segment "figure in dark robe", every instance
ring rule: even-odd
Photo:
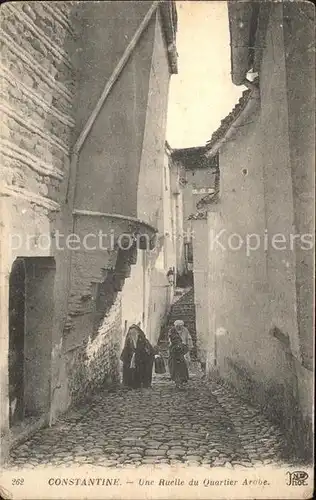
[[[123,385],[129,388],[135,389],[143,387],[144,388],[150,388],[152,381],[152,375],[154,359],[154,350],[144,333],[138,325],[132,325],[129,329],[127,333],[124,347],[120,358],[123,363]]]
[[[183,388],[184,384],[188,382],[189,378],[188,368],[186,363],[185,356],[189,351],[188,346],[183,343],[180,335],[176,331],[172,331],[170,335],[169,355],[168,364],[171,379],[175,382],[177,388]]]

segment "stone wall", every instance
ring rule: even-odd
[[[127,330],[132,323],[139,324],[144,330],[148,338],[153,344],[157,343],[160,334],[161,328],[165,323],[172,299],[171,289],[166,275],[168,270],[164,263],[164,248],[158,246],[157,251],[147,252],[143,251],[138,253],[138,257],[136,265],[132,267],[131,276],[126,279],[122,294],[122,326],[123,330]]]
[[[3,435],[3,449],[7,449],[9,440],[8,417],[8,350],[9,320],[8,315],[9,277],[15,257],[54,257],[56,262],[55,283],[50,283],[50,290],[46,291],[54,299],[53,328],[44,328],[46,339],[41,333],[42,347],[46,341],[49,350],[57,331],[60,337],[61,324],[67,304],[67,252],[56,253],[54,246],[54,231],[60,227],[65,235],[72,228],[64,207],[69,171],[69,152],[74,125],[72,110],[75,80],[71,59],[72,53],[70,41],[74,35],[70,20],[74,2],[22,2],[18,3],[6,3],[1,10],[1,119],[0,136],[1,170],[0,188],[1,218],[0,286],[1,290],[0,312],[1,318],[1,386],[0,391],[2,399],[1,431]],[[50,402],[50,364],[45,369],[45,391],[39,386],[32,390],[37,397]],[[46,348],[42,361],[42,369],[45,357],[50,358]],[[31,386],[31,376],[25,383],[26,388]],[[40,348],[34,345],[35,356],[39,354]],[[45,315],[45,309],[40,310]]]
[[[71,147],[89,117],[107,81],[151,5],[146,2],[108,2],[87,2],[84,6],[77,2],[36,2],[6,3],[2,8],[1,59],[2,82],[1,97],[2,125],[0,129],[1,164],[0,202],[2,207],[0,226],[1,235],[0,278],[1,302],[1,350],[3,354],[1,369],[1,432],[8,437],[8,323],[9,273],[16,257],[52,257],[56,266],[52,294],[53,310],[52,331],[45,330],[47,344],[52,350],[51,370],[47,370],[51,424],[58,414],[90,392],[116,382],[119,372],[119,356],[122,339],[121,295],[118,286],[111,295],[112,303],[103,321],[95,307],[98,285],[103,283],[116,265],[117,251],[72,251],[66,248],[58,249],[56,235],[58,230],[63,236],[62,244],[73,231],[82,235],[102,230],[108,234],[114,227],[116,236],[124,232],[135,232],[123,216],[137,216],[137,200],[140,163],[151,161],[151,154],[160,158],[155,165],[160,177],[163,167],[164,137],[161,133],[165,123],[169,77],[167,51],[158,13],[154,15],[112,90],[79,154],[78,171],[70,161]],[[73,208],[119,214],[118,219],[89,219],[74,217]],[[157,194],[155,190],[152,211],[145,220],[157,221]],[[9,249],[7,244],[12,233],[19,235],[21,246]],[[147,113],[149,85],[156,95],[151,99],[149,119]],[[159,146],[159,154],[152,148],[151,139]],[[149,139],[144,142],[145,125]],[[131,265],[126,262],[126,277]]]
[[[72,2],[55,2],[45,3],[26,2],[19,4],[9,3],[2,7],[1,68],[3,72],[1,109],[2,113],[1,142],[3,158],[3,192],[12,194],[31,201],[44,208],[56,210],[62,200],[60,189],[62,180],[67,176],[69,164],[69,147],[71,132],[74,123],[71,110],[74,90],[73,73],[69,55],[65,49],[71,29],[66,17],[72,6]]]
[[[301,228],[293,226],[293,221],[302,219],[309,214],[304,205],[295,202],[296,192],[293,175],[289,134],[296,121],[292,101],[290,107],[287,98],[286,44],[284,37],[283,9],[282,5],[274,5],[270,17],[260,73],[260,99],[246,123],[235,132],[233,139],[225,144],[220,152],[221,190],[220,200],[216,212],[209,214],[209,284],[210,318],[209,323],[219,371],[222,376],[258,405],[283,428],[295,453],[305,458],[311,452],[311,427],[312,405],[308,394],[311,389],[312,372],[303,367],[299,322],[305,318],[307,325],[312,315],[312,308],[305,309],[303,318],[299,316],[297,288],[297,254],[291,243],[291,235]],[[252,247],[257,234],[260,239],[258,247],[247,252],[246,241],[251,236]],[[306,137],[296,129],[296,147]],[[301,169],[308,178],[309,163],[305,161]],[[281,235],[282,244],[271,244],[275,235]],[[309,251],[301,249],[301,254],[309,263]],[[223,229],[218,245],[215,237]],[[312,343],[312,329],[308,333],[308,341]],[[311,265],[305,272],[313,275],[313,270]],[[311,289],[305,289],[304,293],[311,294]],[[269,242],[264,243],[265,234]]]
[[[167,275],[168,268],[165,259],[165,250],[164,246],[166,243],[166,238],[161,238],[157,244],[156,251],[148,255],[147,260],[148,264],[147,266],[148,270],[146,279],[148,292],[147,294],[146,309],[145,315],[146,317],[146,328],[148,336],[153,345],[157,344],[162,329],[166,323],[171,304],[172,295]]]
[[[206,362],[207,357],[213,361],[214,357],[214,353],[212,347],[212,341],[213,333],[210,329],[209,320],[209,284],[208,270],[205,265],[209,258],[209,252],[208,243],[205,237],[207,235],[208,227],[207,217],[199,219],[192,220],[192,229],[194,232],[194,237],[192,241],[193,245],[193,254],[194,258],[193,267],[194,293],[194,300],[196,315],[196,329],[198,357],[201,361]]]
[[[125,333],[131,324],[136,324],[140,323],[143,324],[144,316],[143,318],[144,308],[143,298],[145,293],[144,286],[144,258],[143,251],[139,251],[137,255],[137,261],[131,270],[131,275],[125,282],[124,289],[122,295],[122,327],[126,330]]]
[[[84,399],[90,394],[107,386],[115,384],[119,381],[119,358],[121,346],[122,333],[121,326],[121,296],[119,295],[111,308],[102,321],[96,335],[93,339],[90,337],[78,347],[65,352],[66,364],[68,375],[68,387],[71,399],[73,403]]]
[[[170,229],[171,196],[170,190],[166,196],[165,152],[165,141],[166,113],[168,101],[169,77],[169,70],[167,49],[162,30],[160,15],[156,14],[155,21],[149,28],[147,36],[153,31],[153,51],[151,60],[148,87],[148,95],[144,125],[144,134],[141,146],[140,170],[138,179],[137,200],[137,216],[157,228],[161,236]],[[134,322],[140,322],[148,337],[153,343],[157,342],[161,328],[168,312],[171,298],[168,294],[169,284],[166,276],[168,267],[174,260],[172,244],[168,246],[167,242],[162,240],[153,252],[145,252],[138,256],[138,262],[131,272],[131,277],[127,279],[123,292],[123,321],[128,326]],[[146,71],[142,73],[142,79],[147,78],[147,65]],[[137,87],[137,94],[141,92],[142,88]],[[131,180],[129,176],[129,185]]]
[[[287,99],[289,111],[289,140],[293,190],[293,200],[295,208],[295,225],[297,233],[313,235],[315,231],[314,206],[315,184],[315,80],[315,32],[314,28],[315,18],[315,10],[312,4],[306,2],[301,4],[286,2],[283,7],[284,29],[284,42],[286,46],[285,61],[287,85]],[[313,359],[314,345],[312,333],[313,327],[313,316],[310,312],[314,305],[314,278],[312,270],[314,263],[314,251],[313,247],[302,249],[296,240],[295,248],[296,256],[296,283],[298,307],[298,320],[301,354],[306,368],[313,371]]]
[[[209,168],[205,168],[201,169],[196,168],[185,172],[185,177],[187,184],[183,188],[183,195],[184,223],[183,227],[184,233],[190,234],[192,230],[192,224],[189,219],[190,215],[197,213],[197,203],[208,193],[200,194],[194,194],[193,190],[197,189],[206,188],[214,188],[215,179],[215,175],[213,171]]]
[[[172,160],[169,153],[166,150],[164,160],[164,176],[162,193],[163,203],[163,213],[164,237],[164,256],[165,266],[167,270],[171,267],[176,268],[176,262],[177,248],[179,244],[179,240],[177,238],[177,231],[176,218],[174,210],[174,205],[173,201],[174,195],[172,191],[171,179],[172,173]]]
[[[166,122],[166,112],[168,104],[169,78],[170,78],[166,43],[164,39],[159,15],[157,14],[154,26],[154,38],[153,51],[150,66],[148,97],[146,104],[146,112],[140,162],[137,196],[137,217],[151,224],[161,232],[163,229],[163,206],[162,195],[164,168],[165,142]]]

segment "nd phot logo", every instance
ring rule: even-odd
[[[287,485],[292,486],[306,486],[307,484],[308,474],[304,471],[299,471],[289,472],[288,470],[287,474],[288,478],[288,482]]]

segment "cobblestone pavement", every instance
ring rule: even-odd
[[[282,461],[283,438],[279,430],[262,416],[259,411],[241,402],[225,388],[216,383],[204,382],[197,373],[190,381],[185,391],[177,390],[167,376],[156,376],[152,389],[129,391],[120,389],[116,392],[96,395],[87,407],[74,410],[60,418],[54,427],[40,430],[31,439],[13,450],[7,467],[16,469],[22,467],[32,468],[54,466],[68,467],[87,464],[117,467],[136,467],[146,464],[171,464],[202,465],[206,467],[224,466],[230,468],[239,466],[250,467],[260,464],[273,465]]]

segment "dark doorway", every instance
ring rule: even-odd
[[[9,422],[10,426],[22,420],[24,416],[24,349],[25,327],[25,268],[23,259],[17,259],[13,264],[9,280]]]
[[[49,412],[50,404],[50,389],[51,367],[52,337],[54,301],[55,260],[50,257],[19,257],[13,262],[9,280],[9,408],[9,423],[10,427],[17,425],[23,420],[32,417],[38,417]]]

